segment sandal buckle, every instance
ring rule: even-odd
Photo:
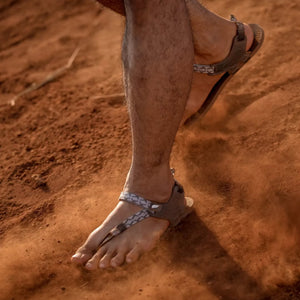
[[[150,208],[151,210],[156,211],[160,211],[162,206],[163,205],[156,204],[152,204]]]

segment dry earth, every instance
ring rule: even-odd
[[[300,77],[299,50],[299,2],[295,0],[246,0],[205,0],[206,6],[224,16],[234,13],[239,19],[260,24],[266,30],[266,42],[259,54],[231,81],[207,116],[190,127],[181,129],[175,143],[172,164],[176,169],[177,178],[184,184],[187,194],[196,199],[195,212],[178,227],[167,232],[155,250],[141,259],[137,264],[112,270],[91,273],[71,265],[70,256],[86,237],[105,217],[117,202],[130,162],[130,131],[123,93],[120,54],[124,22],[121,17],[90,0],[37,1],[2,0],[0,6],[0,258],[0,299],[227,299],[231,300],[270,299],[300,299],[300,263],[299,244],[300,222],[300,173],[299,108]],[[73,52],[80,45],[80,50],[71,68],[55,80],[17,99],[13,107],[7,103],[34,82],[38,83],[55,70],[65,65]]]

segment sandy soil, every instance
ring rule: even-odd
[[[112,270],[91,273],[71,265],[69,257],[92,230],[101,222],[117,201],[130,161],[130,133],[123,93],[120,53],[124,22],[122,18],[90,0],[39,1],[2,0],[0,6],[0,193],[0,299],[233,299],[300,299],[299,211],[300,201],[299,81],[299,2],[295,0],[204,1],[206,6],[224,16],[234,13],[239,19],[260,24],[266,30],[266,42],[259,54],[228,85],[209,114],[189,128],[181,129],[176,140],[172,161],[179,181],[184,184],[187,194],[196,200],[195,212],[178,227],[167,232],[155,250],[142,258],[137,264]],[[65,65],[78,44],[80,50],[71,68],[56,80],[17,99],[13,107],[7,102],[34,82],[42,82],[48,74]]]

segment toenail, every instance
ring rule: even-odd
[[[101,268],[105,268],[105,263],[100,263],[99,267]]]
[[[92,267],[92,263],[91,262],[87,262],[85,266],[88,268],[91,268]]]
[[[79,253],[74,254],[72,257],[74,258],[78,258],[82,255]]]

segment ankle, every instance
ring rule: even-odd
[[[235,23],[223,19],[222,22],[217,22],[220,23],[210,27],[210,30],[202,34],[203,35],[194,36],[195,46],[195,56],[199,63],[203,63],[210,64],[219,62],[226,58],[230,51],[233,39],[236,34],[236,27]]]
[[[227,57],[230,51],[233,39],[236,34],[236,25],[235,23],[217,15],[208,10],[195,0],[186,0],[186,4],[190,15],[191,24],[193,35],[196,63],[207,64],[217,63],[217,62],[221,61]],[[244,23],[245,29],[245,33],[247,37],[247,50],[249,49],[252,43],[253,37],[252,31],[248,25]]]
[[[132,165],[128,173],[124,187],[124,191],[131,192],[150,200],[158,202],[167,202],[171,195],[172,188],[174,184],[174,179],[171,173],[170,169],[169,164],[163,164],[153,167],[149,167]]]
[[[211,64],[219,62],[225,59],[229,55],[231,48],[233,40],[236,34],[236,25],[234,22],[226,21],[229,26],[224,26],[224,29],[208,36],[207,35],[205,40],[203,37],[202,45],[203,46],[199,47],[197,42],[195,42],[195,53],[196,63],[207,64]],[[254,36],[252,30],[249,25],[244,23],[245,37],[246,35],[247,42],[245,51],[248,51],[252,45]]]

